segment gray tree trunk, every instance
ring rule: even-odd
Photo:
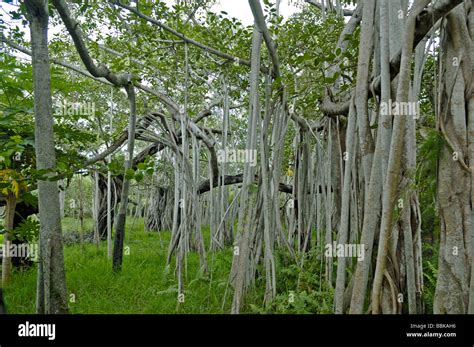
[[[474,114],[472,90],[473,50],[472,22],[469,32],[465,6],[458,6],[447,17],[446,25],[442,29],[442,49],[440,67],[441,84],[439,92],[438,119],[439,127],[446,140],[447,145],[442,149],[439,161],[438,195],[441,233],[438,276],[434,302],[434,313],[443,314],[454,314],[473,313],[472,292],[472,245],[473,241],[472,198],[473,193],[471,189],[473,176],[473,142],[472,135]],[[466,167],[466,162],[470,163],[470,168]]]
[[[113,270],[116,272],[121,270],[123,259],[123,251],[125,232],[125,226],[129,192],[130,182],[126,175],[128,170],[132,168],[136,123],[136,108],[135,91],[133,86],[129,85],[126,89],[128,97],[130,110],[129,117],[128,144],[127,153],[125,161],[125,169],[123,185],[121,193],[121,200],[117,218],[113,254]]]
[[[38,194],[40,221],[40,263],[38,268],[37,313],[61,314],[68,312],[67,299],[66,278],[65,274],[60,213],[59,193],[57,182],[53,181],[38,180]],[[25,0],[30,25],[33,72],[35,120],[35,141],[37,169],[55,170],[56,166],[53,126],[51,90],[48,49],[48,0]]]

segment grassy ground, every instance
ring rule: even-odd
[[[192,252],[188,254],[184,282],[184,304],[178,305],[178,285],[174,270],[175,261],[173,256],[170,266],[166,267],[167,248],[170,240],[170,232],[144,232],[143,220],[130,218],[127,221],[123,267],[121,273],[113,274],[111,261],[107,257],[106,242],[102,243],[99,248],[94,244],[86,243],[83,250],[79,244],[65,245],[64,250],[70,312],[76,314],[156,314],[191,313],[198,314],[230,312],[233,292],[228,282],[232,261],[232,248],[207,254],[208,272],[201,272],[199,255]],[[319,251],[315,250],[307,254],[304,268],[300,268],[288,254],[280,251],[275,253],[277,286],[276,298],[269,305],[263,306],[265,280],[263,265],[258,264],[255,284],[247,292],[241,313],[332,313],[333,289],[327,287],[321,275],[323,269],[321,265]],[[6,302],[10,313],[24,314],[35,313],[36,267],[25,271],[15,270],[11,283],[5,290]],[[64,218],[62,230],[66,233],[80,230],[79,222],[72,218]],[[85,220],[85,232],[90,232],[93,227],[92,220]],[[209,230],[204,229],[203,233],[207,250],[209,245]]]
[[[101,244],[99,248],[92,244],[86,244],[83,251],[79,245],[65,246],[64,252],[67,277],[67,286],[70,297],[70,313],[89,314],[117,313],[229,313],[232,298],[231,288],[227,284],[232,258],[231,249],[208,255],[209,273],[201,274],[198,254],[192,253],[187,258],[187,274],[185,278],[185,303],[177,306],[177,281],[174,272],[174,257],[170,267],[166,268],[167,247],[170,236],[169,232],[149,233],[143,232],[143,221],[130,218],[128,222],[125,247],[129,247],[130,254],[124,256],[123,271],[114,275],[111,270],[111,262],[106,255],[106,243]],[[35,313],[36,268],[25,271],[15,271],[12,282],[6,290],[6,300],[10,313]],[[79,230],[79,222],[67,217],[63,222],[64,231]],[[85,230],[91,229],[92,221],[87,221]]]

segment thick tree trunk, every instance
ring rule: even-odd
[[[403,152],[405,136],[405,127],[409,114],[401,114],[395,116],[387,171],[387,176],[385,180],[382,201],[382,216],[376,269],[375,270],[372,297],[372,313],[379,314],[382,283],[384,276],[386,276],[386,266],[388,255],[390,240],[390,231],[392,227],[393,213],[397,196],[397,191],[400,174],[400,166]],[[410,99],[409,89],[410,85],[411,59],[413,48],[416,17],[429,2],[429,0],[424,0],[414,4],[415,8],[411,14],[407,21],[401,60],[399,82],[397,92],[397,102],[409,103]]]
[[[58,185],[56,181],[39,180],[38,185],[38,195],[40,219],[40,261],[38,277],[37,313],[50,313],[55,314],[68,312],[66,283],[62,239]],[[48,50],[48,0],[26,0],[25,3],[30,23],[32,54],[34,92],[36,161],[38,170],[55,170],[56,164],[54,141],[50,77]]]
[[[441,233],[438,276],[434,302],[434,313],[462,314],[468,312],[469,307],[473,305],[470,301],[472,297],[471,275],[472,271],[473,215],[472,196],[473,192],[470,188],[472,183],[473,169],[473,132],[474,113],[472,97],[473,43],[472,31],[468,32],[466,11],[464,6],[458,6],[448,15],[446,26],[442,29],[443,33],[442,44],[442,57],[440,67],[440,75],[442,79],[439,95],[438,121],[440,129],[448,144],[442,149],[439,164],[438,195]],[[470,163],[470,172],[466,166],[466,162]]]

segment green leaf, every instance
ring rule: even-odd
[[[125,178],[129,180],[133,179],[135,175],[135,171],[132,169],[128,169],[125,174]]]
[[[141,182],[143,180],[144,176],[143,172],[139,171],[137,171],[134,176],[134,178],[137,182]]]
[[[69,166],[68,165],[66,162],[62,161],[58,161],[57,165],[57,169],[60,171],[67,171]]]

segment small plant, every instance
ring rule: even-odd
[[[285,252],[276,252],[276,258],[278,262],[277,283],[277,295],[273,301],[264,308],[258,306],[254,304],[249,305],[251,311],[257,313],[303,314],[329,314],[333,313],[333,289],[329,287],[324,279],[318,275],[320,273],[321,263],[320,250],[314,249],[305,254],[304,262],[302,267],[294,263],[290,255]]]
[[[29,243],[33,243],[37,241],[39,236],[40,225],[38,221],[30,216],[23,220],[19,225],[19,226],[14,229],[12,235],[13,240],[16,240],[22,242]]]
[[[425,312],[433,312],[433,305],[435,293],[438,274],[438,251],[439,245],[423,244],[423,274],[424,282],[423,301],[425,304]],[[430,255],[429,257],[424,255]]]

